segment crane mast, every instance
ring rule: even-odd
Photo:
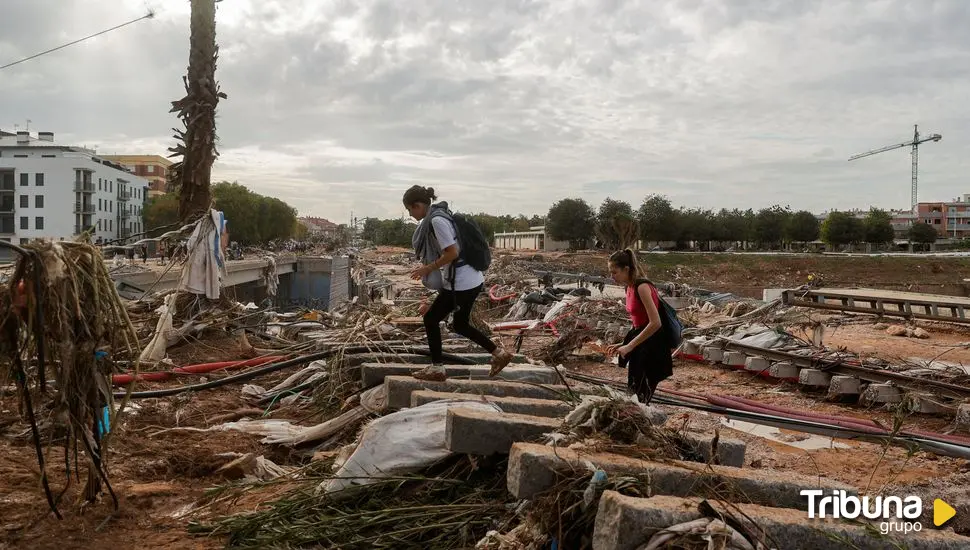
[[[939,134],[931,134],[926,137],[921,138],[918,129],[918,125],[914,125],[914,138],[910,141],[873,150],[850,157],[849,161],[904,147],[911,146],[912,166],[911,193],[911,206],[914,212],[916,211],[918,202],[918,148],[920,144],[931,141],[936,142],[940,141],[943,137]]]

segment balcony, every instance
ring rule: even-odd
[[[95,194],[96,190],[92,182],[79,182],[75,181],[74,191],[75,193],[90,194]]]
[[[117,200],[122,202],[128,201],[131,197],[131,191],[129,190],[119,188],[117,194]]]
[[[94,230],[94,226],[92,225],[75,225],[75,229],[74,233],[75,235],[79,235],[82,233]]]
[[[118,217],[118,219],[122,221],[130,219],[130,215],[127,211],[127,209],[123,209],[119,212]]]
[[[92,215],[96,213],[95,205],[91,204],[87,204],[76,202],[75,205],[74,212],[75,214]]]

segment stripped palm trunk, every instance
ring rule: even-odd
[[[182,157],[171,167],[171,183],[180,195],[179,216],[184,223],[197,218],[208,210],[211,201],[210,188],[211,168],[218,154],[215,146],[216,136],[215,116],[219,98],[226,98],[215,80],[215,72],[218,53],[215,37],[215,0],[191,0],[191,27],[188,75],[183,80],[187,96],[172,103],[171,112],[177,112],[184,125],[184,130],[174,129],[177,144],[168,150],[172,152],[171,157]]]

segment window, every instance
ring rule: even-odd
[[[29,206],[29,196],[27,195],[20,195],[20,207],[23,208],[28,208]]]
[[[13,156],[16,158],[28,158],[28,155],[26,154],[14,154]]]
[[[153,165],[149,165],[147,168],[147,172],[150,174],[154,174],[155,172],[155,166]]]
[[[42,158],[56,158],[56,155],[52,154],[44,154],[43,153]]]
[[[39,217],[35,217],[35,229],[38,230],[43,230],[44,228],[44,219],[45,218],[37,216]]]
[[[112,231],[113,229],[113,222],[112,220],[108,220],[108,226],[109,231]]]
[[[5,172],[0,174],[0,189],[7,191],[13,191],[15,188],[15,180],[13,172]]]
[[[25,230],[29,229],[29,218],[27,217],[20,217],[20,228],[21,230]]]
[[[102,211],[103,199],[99,198],[98,201],[98,211]]]
[[[35,176],[35,182],[36,186],[44,186],[44,174],[42,173],[37,173]]]
[[[20,186],[28,186],[29,184],[29,174],[25,173],[21,173],[20,176]]]
[[[23,246],[29,244],[30,239],[26,238],[21,238],[20,241],[20,245]]]
[[[42,195],[35,195],[35,208],[44,208],[44,196]]]
[[[113,192],[113,182],[109,181],[108,182],[109,188],[109,192]]]
[[[99,178],[98,183],[98,190],[100,191],[104,190],[102,188],[102,180],[103,179]]]

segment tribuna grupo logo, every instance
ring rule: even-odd
[[[849,495],[843,490],[833,490],[828,496],[824,490],[817,489],[813,490],[801,490],[800,495],[808,497],[808,518],[819,518],[854,519],[863,518],[880,521],[880,533],[885,534],[894,531],[905,533],[922,530],[922,525],[918,520],[923,510],[922,498],[916,496],[860,497]]]

